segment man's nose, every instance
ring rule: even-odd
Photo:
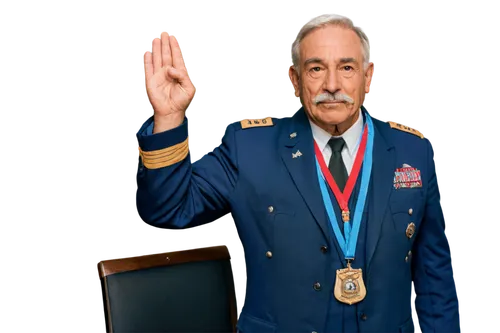
[[[341,86],[339,74],[336,70],[328,70],[326,74],[323,89],[333,94],[341,88]]]

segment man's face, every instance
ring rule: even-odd
[[[328,25],[311,31],[300,43],[300,64],[299,73],[291,66],[289,74],[295,89],[295,95],[300,98],[303,105],[310,118],[321,127],[326,128],[343,123],[355,115],[364,101],[365,93],[368,93],[373,72],[373,63],[369,64],[365,71],[363,67],[363,59],[362,45],[360,39],[354,31],[338,26]],[[344,94],[350,102],[334,100],[329,98],[322,102],[316,103],[317,97],[324,93],[333,95]]]

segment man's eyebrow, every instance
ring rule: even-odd
[[[342,64],[349,63],[358,63],[358,62],[355,58],[351,57],[346,57],[348,58],[341,58],[339,62]]]
[[[304,63],[305,66],[312,63],[318,63],[322,64],[323,63],[322,59],[321,59],[317,57],[315,57],[307,59]]]
[[[306,66],[309,64],[316,64],[314,63],[322,64],[324,63],[322,59],[318,57],[314,57],[307,59],[304,63],[305,67]],[[351,63],[358,63],[357,59],[352,57],[347,57],[343,58],[340,58],[339,61],[340,64]]]

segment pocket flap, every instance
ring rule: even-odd
[[[415,325],[415,322],[412,315],[403,325],[399,326],[399,333],[413,333],[417,332],[417,329]]]
[[[276,325],[272,323],[250,315],[243,313],[241,313],[237,323],[237,328],[238,332],[245,333],[267,333],[276,331]]]

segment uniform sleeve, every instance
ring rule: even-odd
[[[428,175],[426,203],[424,217],[412,250],[413,256],[412,273],[416,295],[415,303],[421,329],[423,333],[454,332],[460,332],[458,302],[453,275],[449,245],[445,233],[445,224],[440,202],[440,198],[433,157],[433,151],[430,142],[426,140],[428,148]]]
[[[230,211],[229,197],[235,187],[237,180],[237,165],[235,144],[235,130],[233,125],[228,126],[221,145],[195,163],[191,164],[188,143],[188,122],[187,117],[179,127],[161,133],[153,134],[150,130],[154,119],[150,118],[141,128],[137,134],[140,155],[137,176],[137,191],[136,200],[138,212],[143,221],[156,227],[174,229],[189,228],[211,222],[226,214]]]

